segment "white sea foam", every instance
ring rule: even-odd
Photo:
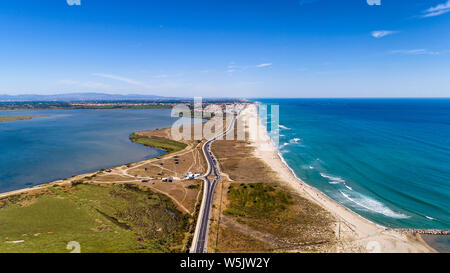
[[[299,143],[301,139],[299,138],[296,138],[289,140],[289,142],[285,142],[278,147],[281,149],[291,144],[295,144]]]
[[[329,175],[322,173],[319,174],[322,176],[322,177],[330,180],[330,184],[334,184],[345,183],[345,180],[339,177],[337,177]]]
[[[291,129],[283,125],[279,125],[279,128],[285,130],[289,130]]]
[[[382,203],[378,201],[358,193],[352,193],[353,197],[341,191],[340,192],[346,199],[359,206],[369,211],[378,213],[389,217],[394,218],[402,219],[409,218],[409,216],[405,215],[406,214],[398,213],[393,211]]]
[[[426,218],[430,220],[435,220],[435,218],[425,215]]]
[[[380,202],[364,195],[353,191],[353,188],[347,185],[346,181],[342,178],[322,173],[320,173],[321,176],[328,179],[330,181],[329,184],[343,184],[343,186],[351,192],[351,196],[343,191],[339,191],[346,199],[359,206],[366,209],[366,210],[382,214],[389,217],[402,219],[405,218],[410,218],[406,214],[397,213],[393,211]]]
[[[290,144],[286,142],[282,144],[278,147],[281,149]]]

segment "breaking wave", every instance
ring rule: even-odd
[[[327,179],[330,180],[329,184],[334,184],[345,183],[345,180],[339,177],[337,177],[329,175],[322,173],[320,173],[320,177],[321,175],[322,177]]]
[[[384,215],[388,217],[400,219],[410,218],[410,217],[404,214],[395,212],[393,211],[382,203],[376,200],[370,198],[361,194],[356,193],[354,197],[350,197],[350,195],[340,191],[340,192],[346,199],[359,206],[369,211],[375,212]]]
[[[280,148],[284,148],[286,146],[290,144],[286,142],[284,143],[279,146]]]
[[[291,139],[289,142],[285,142],[282,144],[278,146],[281,148],[283,148],[291,144],[296,144],[300,142],[302,140],[299,138],[295,138]]]

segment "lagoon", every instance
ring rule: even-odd
[[[79,174],[96,171],[102,168],[109,168],[127,163],[139,161],[163,154],[164,151],[147,147],[129,141],[129,135],[136,131],[170,127],[176,119],[170,116],[170,110],[162,109],[150,109],[148,110],[58,110],[36,111],[0,111],[0,115],[20,116],[24,115],[43,115],[47,117],[37,117],[30,120],[13,121],[0,123],[0,192],[6,192],[49,182]]]

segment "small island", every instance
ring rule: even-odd
[[[40,117],[46,117],[46,115],[30,115],[26,116],[0,116],[0,122],[16,121],[21,120],[29,120],[33,118]]]

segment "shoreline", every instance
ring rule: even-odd
[[[12,196],[24,193],[35,190],[37,190],[55,185],[63,185],[72,183],[73,181],[82,179],[93,176],[102,171],[102,168],[94,171],[84,173],[76,174],[71,177],[67,177],[40,184],[34,185],[24,188],[2,192],[0,190],[0,199],[6,197]],[[163,154],[148,158],[138,161],[119,165],[115,165],[104,169],[109,169],[111,170],[120,168],[125,167],[130,164],[139,164],[147,162],[150,160],[170,154],[165,149]],[[153,148],[157,149],[164,150],[159,148]],[[135,143],[138,144],[140,143]]]
[[[242,114],[247,119],[256,119],[259,129],[253,128],[249,130],[250,139],[251,145],[255,148],[254,155],[259,158],[271,167],[285,183],[303,197],[317,204],[332,214],[338,220],[337,224],[337,231],[339,238],[344,238],[347,243],[338,247],[338,252],[438,252],[423,241],[420,235],[415,237],[410,234],[403,234],[395,230],[384,227],[367,219],[332,199],[314,187],[309,185],[299,178],[285,161],[269,136],[266,127],[262,125],[261,120],[257,113],[256,103],[248,107]]]
[[[54,185],[63,185],[72,183],[75,180],[82,179],[93,175],[100,171],[100,170],[94,172],[88,173],[79,174],[69,178],[52,181],[32,186],[25,188],[3,192],[0,192],[0,199],[3,198],[21,194],[36,190],[42,189],[48,187],[50,187]],[[110,169],[118,168],[127,165],[118,165],[120,166],[113,167]]]
[[[82,179],[96,174],[102,170],[102,169],[93,170],[91,171],[89,170],[83,173],[76,174],[70,177],[59,178],[59,179],[41,183],[42,184],[31,185],[27,187],[4,191],[0,191],[0,198],[8,197],[51,186],[55,184],[60,185],[68,184],[75,180]],[[136,161],[124,163],[123,164],[106,167],[103,169],[116,169],[120,168],[125,167],[130,164],[142,164],[155,159],[159,157],[164,157],[176,153],[181,152],[186,149],[189,145],[180,150],[169,151],[171,150],[162,147],[147,145],[134,141],[129,137],[134,134],[138,134],[142,132],[158,130],[158,129],[148,129],[133,132],[128,136],[128,140],[137,145],[141,145],[147,147],[164,151],[162,154],[151,157],[146,156],[146,158]],[[165,109],[104,109],[107,110],[167,110]],[[46,109],[49,110],[74,110],[72,111],[81,110],[99,110],[97,109]],[[1,111],[23,111],[21,110],[0,110]],[[42,111],[38,109],[39,110],[30,110],[33,111]],[[170,129],[168,128],[159,128],[162,129]],[[44,115],[43,117],[49,117]]]
[[[0,199],[3,198],[21,194],[36,190],[37,190],[55,185],[63,185],[72,183],[74,181],[82,179],[93,176],[102,171],[102,168],[94,171],[84,173],[76,174],[71,177],[67,177],[40,184],[34,185],[24,188],[2,192],[0,190]],[[165,156],[171,154],[169,151],[161,148],[153,147],[149,148],[158,149],[164,151],[163,154],[141,160],[139,161],[126,163],[124,164],[111,166],[103,169],[108,169],[112,170],[115,169],[119,169],[126,166],[130,164],[143,164],[156,158]],[[134,143],[148,147],[150,147],[140,143],[134,142],[131,140]],[[133,133],[138,133],[138,131]]]
[[[355,214],[356,214],[356,216],[360,217],[364,220],[373,224],[379,227],[384,229],[388,229],[388,227],[386,227],[373,221],[372,221],[357,213],[342,205],[336,201],[332,199],[325,194],[321,191],[315,187],[308,184],[302,180],[295,174],[294,170],[290,167],[281,154],[279,150],[275,148],[277,152],[278,157],[282,162],[289,170],[294,177],[302,183],[304,183],[304,186],[309,187],[314,191],[319,192],[323,195],[327,197],[331,201],[335,202],[342,206],[346,209]],[[273,142],[272,143],[274,146]]]
[[[20,121],[31,120],[37,118],[44,117],[48,117],[48,115],[32,115],[18,116],[0,115],[0,122],[9,122]]]

